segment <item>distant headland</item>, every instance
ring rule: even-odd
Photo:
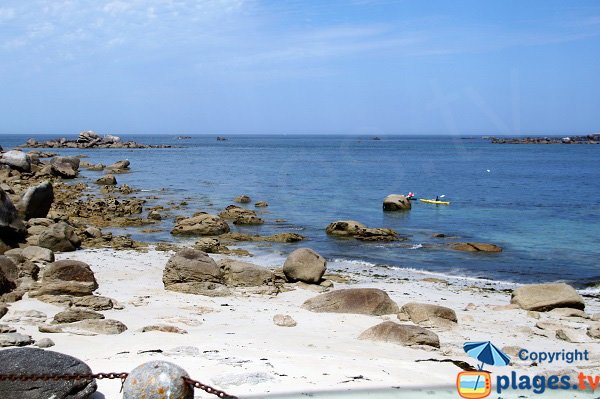
[[[581,136],[557,137],[518,137],[506,138],[488,137],[492,144],[600,144],[600,134],[590,134],[592,135]]]

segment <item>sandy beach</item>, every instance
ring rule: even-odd
[[[96,293],[116,300],[122,309],[103,311],[105,317],[123,322],[129,329],[118,335],[83,336],[65,333],[53,334],[39,333],[38,325],[48,323],[61,307],[26,298],[13,304],[3,320],[37,340],[48,336],[57,344],[51,349],[77,357],[87,363],[94,372],[130,371],[141,363],[152,360],[164,360],[176,363],[186,369],[192,377],[239,396],[273,393],[400,387],[452,386],[460,369],[456,365],[425,360],[461,360],[477,366],[462,350],[465,341],[492,341],[498,345],[548,351],[589,350],[593,354],[589,361],[575,365],[578,370],[600,373],[597,342],[571,343],[556,339],[552,332],[534,327],[539,322],[559,322],[584,331],[590,321],[582,318],[561,318],[550,313],[533,313],[510,307],[510,292],[475,288],[473,282],[461,280],[442,282],[422,281],[426,276],[416,273],[400,281],[371,281],[363,276],[353,276],[358,282],[351,284],[335,284],[334,289],[349,287],[370,287],[383,289],[400,305],[409,302],[424,302],[446,306],[456,311],[459,323],[451,329],[432,328],[440,337],[441,348],[407,347],[395,344],[357,339],[361,332],[385,320],[397,320],[395,315],[375,316],[311,312],[300,307],[304,301],[317,295],[314,291],[297,287],[277,295],[251,295],[238,288],[232,296],[214,298],[166,291],[161,280],[164,267],[171,253],[152,250],[145,252],[99,249],[60,254],[56,258],[84,261],[91,266],[99,285]],[[513,357],[512,368],[524,373],[574,374],[573,366],[565,363],[541,364],[534,367]],[[119,398],[119,381],[98,381],[99,388],[95,398]],[[188,333],[141,332],[142,327],[156,324],[175,326]],[[272,322],[275,314],[289,314],[298,324],[294,327],[279,327]],[[600,301],[586,299],[586,313],[600,313]],[[29,310],[43,312],[45,317],[30,318],[18,316]],[[486,367],[489,371],[501,372],[500,368]]]

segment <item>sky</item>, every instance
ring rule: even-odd
[[[451,134],[459,135],[498,134],[586,134],[600,132],[600,1],[529,1],[279,0],[111,0],[0,0],[0,134],[71,134],[90,129],[100,133],[127,134]]]

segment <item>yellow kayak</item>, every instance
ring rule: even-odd
[[[449,202],[443,201],[439,201],[427,199],[420,199],[418,200],[425,203],[429,203],[439,205],[448,205],[451,203]]]

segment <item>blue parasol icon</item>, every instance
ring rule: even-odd
[[[478,369],[481,371],[484,363],[487,364],[497,366],[507,366],[510,362],[510,358],[488,340],[483,342],[466,342],[463,346],[465,352],[470,356],[482,362]],[[479,375],[475,384],[476,387],[479,380]]]

